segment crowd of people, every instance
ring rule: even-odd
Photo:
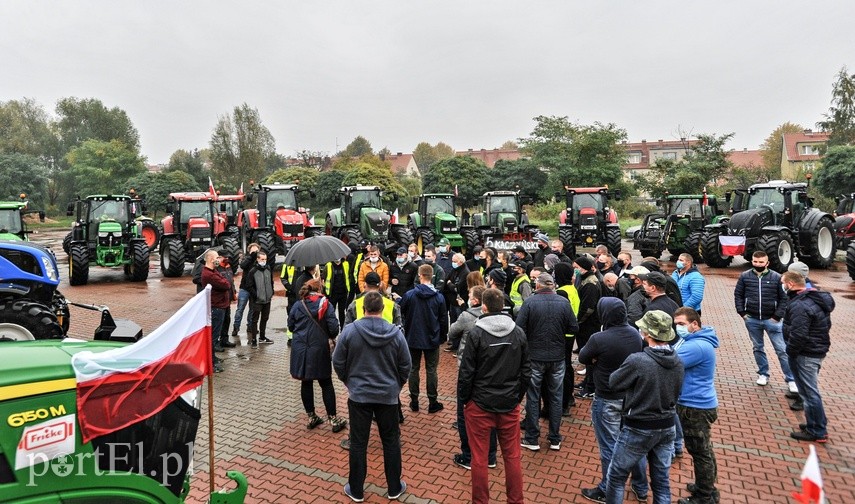
[[[348,420],[337,414],[332,372],[346,385],[350,436],[341,445],[350,451],[350,475],[344,491],[355,503],[363,501],[367,447],[371,422],[376,421],[381,438],[389,499],[397,500],[407,489],[401,473],[400,423],[405,420],[400,395],[406,385],[410,412],[421,411],[421,363],[423,360],[428,415],[445,409],[438,392],[438,366],[442,351],[455,353],[459,366],[456,405],[460,452],[451,456],[452,463],[471,472],[473,503],[489,502],[488,469],[496,466],[499,447],[504,464],[508,502],[524,503],[521,449],[540,451],[541,420],[545,422],[549,450],[561,451],[560,424],[579,400],[592,400],[590,411],[603,474],[597,487],[580,489],[583,497],[595,502],[622,503],[626,483],[639,501],[671,502],[669,470],[673,459],[688,451],[692,459],[695,479],[679,503],[719,503],[716,462],[710,430],[717,418],[718,402],[715,387],[717,337],[715,329],[701,323],[705,281],[690,253],[679,254],[673,274],[664,273],[657,258],[644,258],[636,265],[626,250],[613,257],[605,246],[597,246],[594,254],[568,258],[561,242],[538,233],[533,255],[521,246],[508,250],[476,247],[470,259],[453,251],[445,238],[434,246],[399,248],[392,262],[370,243],[353,244],[351,254],[326,264],[297,269],[283,265],[280,276],[288,301],[288,340],[291,377],[301,381],[301,397],[310,430],[328,421],[334,433],[347,428]],[[826,442],[827,424],[817,378],[828,346],[834,299],[811,283],[807,266],[796,262],[782,275],[769,269],[766,253],[754,252],[751,268],[740,275],[734,291],[735,310],[744,320],[757,365],[756,386],[768,386],[771,377],[764,347],[764,332],[776,352],[792,409],[804,410],[806,421],[790,434],[797,441]],[[274,284],[273,261],[254,243],[240,264],[243,274],[236,290],[228,260],[212,250],[205,254],[197,285],[212,287],[212,344],[215,353],[235,344],[228,337],[237,338],[245,311],[249,346],[272,343],[266,332]],[[326,415],[316,414],[313,382],[319,383]],[[232,322],[230,306],[238,301]]]

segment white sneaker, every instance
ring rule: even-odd
[[[540,446],[538,444],[528,443],[524,440],[521,443],[521,447],[525,448],[531,451],[536,451],[540,450]]]
[[[764,386],[768,385],[768,377],[765,375],[759,374],[756,383],[759,386]]]
[[[581,369],[576,371],[576,374],[581,376],[585,376],[586,374],[586,367],[582,367]]]
[[[795,382],[793,381],[789,381],[791,382],[788,382],[789,391],[794,394],[798,394],[798,388]]]

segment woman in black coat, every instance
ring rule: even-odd
[[[288,320],[288,328],[293,334],[290,365],[290,371],[293,378],[301,380],[301,398],[309,419],[307,426],[311,430],[325,421],[315,413],[313,382],[317,380],[321,387],[324,406],[334,433],[345,429],[347,422],[345,418],[336,415],[336,399],[332,380],[331,349],[339,332],[339,324],[327,299],[323,294],[323,284],[319,279],[313,279],[304,283],[299,293],[298,300],[290,309]]]

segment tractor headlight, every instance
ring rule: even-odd
[[[101,238],[105,238],[109,236],[111,234],[107,232],[99,232],[99,237]]]
[[[49,279],[53,281],[58,281],[58,274],[54,265],[50,263],[48,259],[43,257],[42,260],[44,267],[46,273]]]

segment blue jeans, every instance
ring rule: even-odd
[[[750,316],[744,321],[753,345],[753,349],[754,357],[758,367],[757,374],[762,375],[769,376],[769,366],[767,357],[764,348],[764,339],[763,337],[764,329],[767,334],[777,355],[782,371],[787,382],[794,381],[786,351],[786,347],[782,331],[782,322],[776,322],[771,319],[762,320]]]
[[[526,397],[526,416],[524,421],[525,439],[526,443],[536,444],[540,436],[539,417],[541,386],[542,382],[546,380],[549,393],[549,430],[548,439],[550,443],[560,443],[561,437],[559,430],[562,412],[563,381],[566,367],[564,360],[549,362],[531,360],[531,380]]]
[[[614,452],[609,466],[607,479],[606,502],[610,504],[619,504],[624,502],[624,485],[632,469],[638,462],[646,457],[649,463],[650,481],[654,504],[670,504],[671,496],[669,476],[675,431],[674,427],[659,429],[644,430],[625,426],[621,431],[614,448]]]
[[[683,453],[684,438],[683,431],[679,416],[675,412],[675,439],[673,448],[675,453],[678,452]]]
[[[238,295],[237,305],[233,323],[234,331],[238,331],[240,326],[245,308],[248,308],[247,317],[247,331],[249,331],[253,313],[249,300],[249,292],[240,288]]]
[[[818,376],[823,359],[800,355],[795,357],[792,369],[801,399],[804,403],[804,410],[807,427],[806,431],[814,436],[821,437],[827,436],[827,420],[818,386]]]
[[[213,350],[219,340],[219,336],[221,333],[223,324],[225,317],[226,310],[221,308],[212,308],[211,313],[211,317],[212,339],[211,338],[213,362],[218,362],[219,360],[214,354]]]
[[[613,456],[614,446],[620,434],[622,406],[623,400],[604,399],[595,395],[591,408],[592,423],[599,448],[602,473],[602,479],[598,486],[601,491],[605,493],[610,462]],[[643,457],[631,470],[632,477],[631,484],[639,496],[644,496],[648,494],[647,467],[647,460]]]

